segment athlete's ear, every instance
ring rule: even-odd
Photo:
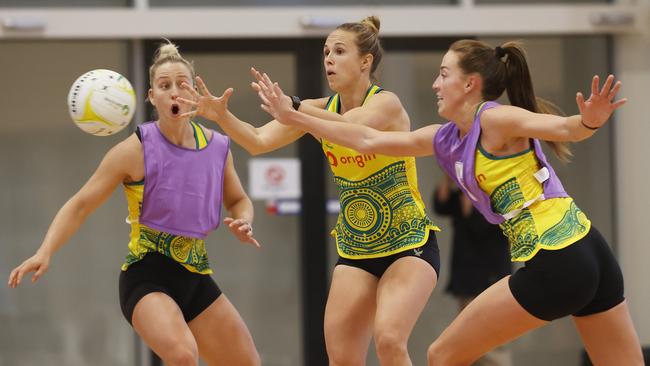
[[[374,58],[372,54],[367,54],[363,56],[362,57],[362,63],[361,70],[364,71],[369,70],[372,66]]]
[[[152,105],[153,106],[155,107],[155,104],[153,100],[153,91],[150,87],[147,94],[148,94],[147,99]]]
[[[472,92],[474,90],[478,88],[480,91],[482,87],[482,79],[479,74],[475,73],[471,73],[466,76],[466,79],[464,85],[464,89],[466,93]]]

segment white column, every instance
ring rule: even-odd
[[[142,67],[146,64],[144,59],[145,55],[144,45],[144,41],[140,39],[132,39],[129,44],[130,50],[130,80],[134,88],[135,88],[137,105],[134,117],[130,127],[134,130],[136,126],[144,122],[145,122],[146,112],[145,114],[146,106],[145,99],[148,91],[147,76],[147,70]]]
[[[130,77],[135,89],[137,105],[134,119],[129,127],[134,130],[137,125],[145,121],[145,111],[144,98],[146,94],[147,88],[145,72],[142,68],[144,56],[144,41],[141,39],[132,39],[130,42],[130,69],[131,73]],[[153,363],[151,353],[148,347],[140,337],[134,331],[134,337],[136,361],[136,366],[149,366]],[[134,0],[133,5],[134,9],[141,11],[147,11],[149,7],[149,0]]]
[[[133,7],[137,10],[148,10],[149,8],[149,0],[134,0],[133,3]]]
[[[614,130],[615,152],[615,179],[617,203],[617,233],[619,259],[625,278],[625,292],[635,325],[640,337],[642,345],[650,346],[650,256],[650,172],[650,111],[649,107],[650,93],[650,34],[615,36],[614,55],[615,75],[624,83],[620,95],[630,99],[617,113]]]
[[[475,0],[460,0],[459,3],[459,5],[463,8],[473,8],[475,5]]]

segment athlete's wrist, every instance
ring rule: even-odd
[[[588,129],[592,131],[595,131],[599,129],[599,127],[595,127],[590,125],[590,124],[584,122],[584,120],[581,115],[580,120],[580,122],[583,127]]]
[[[54,251],[50,248],[40,248],[36,251],[35,255],[37,256],[51,258],[53,255]]]

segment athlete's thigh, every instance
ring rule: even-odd
[[[361,269],[345,265],[337,265],[334,270],[329,294],[325,312],[325,322],[324,326],[327,350],[331,362],[345,357],[349,360],[354,360],[365,363],[365,359],[372,335],[372,328],[376,307],[376,301],[377,277]]]
[[[640,343],[630,316],[626,300],[618,305],[606,311],[586,316],[573,317],[574,321],[593,364],[598,365],[643,365],[643,358]]]
[[[133,311],[132,322],[133,327],[151,349],[163,359],[169,359],[173,352],[181,347],[196,354],[197,344],[186,322],[180,309],[174,300],[167,295],[161,292],[152,292],[141,298],[137,303]]]
[[[509,276],[495,283],[478,296],[466,307],[460,313],[444,331],[434,343],[435,349],[445,354],[447,359],[459,364],[468,364],[499,345],[504,344],[531,330],[545,325],[547,322],[531,315],[520,305],[513,296],[508,284]]]
[[[222,294],[215,301],[196,317],[189,322],[189,326],[197,342],[200,356],[209,366],[222,365],[230,365],[234,366],[245,365],[259,365],[259,358],[251,335],[245,323],[231,302]]]
[[[437,282],[437,274],[431,265],[420,258],[410,256],[401,258],[392,263],[384,273],[379,281],[377,292],[377,308],[374,325],[376,336],[389,331],[393,336],[407,340],[416,322],[428,300]]]

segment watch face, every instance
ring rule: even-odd
[[[298,110],[301,104],[301,101],[299,97],[294,95],[294,96],[291,97],[293,105],[293,108],[296,110]]]

